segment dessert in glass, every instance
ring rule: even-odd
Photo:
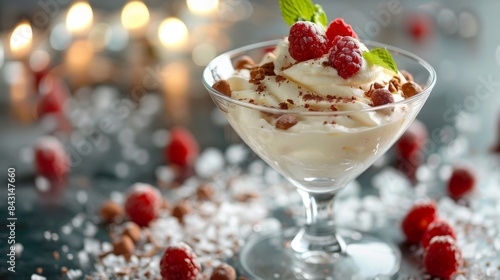
[[[296,187],[302,198],[306,213],[304,225],[298,229],[290,229],[259,236],[250,240],[241,251],[240,260],[243,268],[252,279],[371,279],[394,275],[399,269],[400,253],[397,247],[381,239],[362,232],[336,228],[333,209],[336,196],[341,189],[358,176],[391,147],[415,118],[427,99],[436,81],[436,74],[428,63],[406,51],[380,43],[359,41],[355,35],[349,36],[336,35],[332,41],[315,38],[308,44],[323,43],[327,46],[320,53],[295,46],[297,39],[293,37],[293,25],[289,36],[279,40],[263,42],[247,46],[222,54],[209,63],[203,74],[203,82],[213,100],[237,133],[252,150]],[[408,72],[381,66],[361,54],[375,49],[386,53],[398,67]],[[299,34],[313,30],[313,36],[317,35],[316,26],[298,21]]]

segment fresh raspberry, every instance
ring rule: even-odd
[[[349,36],[358,39],[357,35],[353,30],[351,26],[352,25],[347,24],[344,20],[340,18],[337,18],[331,22],[328,27],[326,33],[327,39],[328,37],[329,42],[333,42],[336,36],[340,35],[341,36]]]
[[[422,14],[412,14],[407,17],[406,22],[406,29],[409,34],[415,41],[422,42],[430,38],[433,34],[433,30],[435,29],[432,17],[428,15]]]
[[[327,38],[323,29],[317,25],[311,22],[299,21],[293,24],[290,29],[288,38],[289,42],[289,53],[294,59],[300,62],[311,59],[317,58],[328,52],[327,43]]]
[[[394,102],[394,99],[392,93],[388,90],[384,88],[379,88],[381,89],[376,89],[371,93],[370,97],[374,106],[379,106],[392,103]]]
[[[181,166],[189,166],[193,164],[197,157],[199,153],[199,147],[197,142],[189,130],[184,128],[178,127],[171,129],[170,134],[170,140],[169,144],[165,147],[165,155],[168,160],[173,164]]]
[[[53,113],[57,113],[62,112],[63,105],[67,98],[67,90],[63,84],[61,80],[48,76],[41,81],[40,90],[40,98],[38,101],[37,108],[38,116],[40,117],[46,114]]]
[[[462,255],[460,250],[457,246],[455,242],[452,237],[448,236],[437,236],[432,238],[429,245],[426,250],[424,256],[424,264],[426,269],[428,273],[434,276],[448,279],[460,268],[462,261]]]
[[[201,268],[196,256],[192,250],[188,245],[184,243],[179,244],[174,246],[169,246],[165,251],[163,255],[161,260],[160,265],[161,274],[164,280],[195,280],[200,272]]]
[[[34,150],[35,154],[35,168],[38,174],[46,177],[50,179],[63,179],[69,171],[70,167],[70,163],[69,158],[63,147],[61,143],[57,138],[50,136],[39,138],[35,146]]]
[[[157,217],[158,214],[163,202],[162,197],[158,190],[154,187],[150,185],[142,183],[135,183],[129,190],[126,197],[125,206],[125,211],[129,218],[140,226],[146,226]]]
[[[331,48],[328,56],[328,60],[333,68],[335,68],[340,76],[344,79],[347,79],[358,72],[362,66],[362,55],[358,41],[352,37],[348,36],[337,36],[332,42],[332,48]]]
[[[429,244],[431,239],[436,236],[443,236],[447,235],[456,240],[456,235],[454,230],[449,223],[444,220],[438,219],[430,224],[427,229],[424,233],[421,240],[421,244],[424,249],[426,249]]]
[[[450,178],[448,182],[448,192],[451,197],[455,199],[459,199],[463,197],[472,192],[475,186],[476,182],[475,176],[472,170],[464,167],[455,167]]]
[[[408,241],[415,243],[420,242],[423,235],[427,228],[437,217],[437,211],[435,202],[431,200],[426,200],[415,203],[409,211],[403,220],[402,225],[402,229]]]
[[[420,121],[416,119],[408,128],[405,132],[400,138],[395,145],[396,152],[400,158],[409,162],[414,165],[420,165],[421,161],[423,158],[423,149],[428,139],[428,134],[427,127]]]

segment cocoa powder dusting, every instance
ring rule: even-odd
[[[230,84],[225,80],[220,80],[213,84],[212,88],[229,97],[231,97],[231,91]]]

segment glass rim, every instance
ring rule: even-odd
[[[230,59],[236,56],[243,55],[251,50],[272,46],[276,46],[282,39],[275,39],[246,45],[223,53],[211,60],[204,70],[202,80],[203,84],[210,94],[215,94],[217,97],[234,104],[257,110],[275,114],[303,115],[308,116],[328,116],[333,114],[338,115],[345,115],[362,112],[374,112],[392,108],[396,106],[408,104],[414,101],[428,96],[436,83],[437,77],[435,70],[428,62],[416,55],[400,48],[385,44],[368,40],[362,42],[367,46],[387,49],[394,54],[409,58],[419,64],[427,70],[429,74],[429,82],[421,92],[408,98],[395,102],[383,105],[354,110],[330,111],[297,111],[285,109],[266,107],[266,106],[254,104],[232,98],[214,89],[207,81],[207,77],[212,76],[212,70],[219,61],[225,59]]]

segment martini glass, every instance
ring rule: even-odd
[[[390,148],[415,118],[427,99],[436,81],[435,71],[427,62],[406,51],[380,43],[364,42],[368,48],[385,48],[391,53],[399,68],[409,71],[424,90],[418,94],[399,102],[357,110],[328,112],[300,112],[265,107],[233,99],[215,90],[211,87],[217,80],[230,78],[234,72],[233,62],[244,55],[259,61],[267,49],[277,46],[278,40],[249,45],[220,55],[210,62],[203,73],[203,82],[214,102],[223,113],[232,127],[252,150],[296,187],[302,199],[305,211],[305,220],[302,227],[288,229],[259,236],[249,240],[240,253],[240,262],[247,275],[254,279],[386,279],[396,274],[399,269],[401,257],[399,249],[389,242],[363,232],[337,228],[335,224],[334,205],[337,194]],[[285,115],[299,120],[297,124],[286,130],[275,128],[276,118]]]

